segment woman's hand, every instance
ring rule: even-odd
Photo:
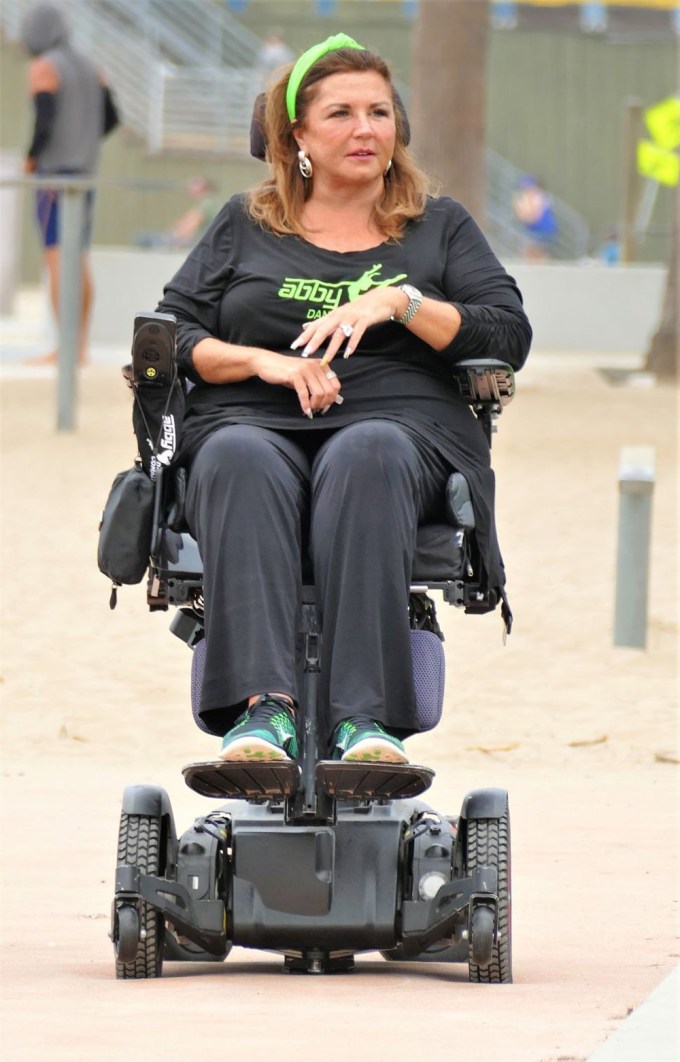
[[[248,347],[227,343],[212,337],[205,337],[196,344],[192,353],[194,367],[199,375],[206,383],[223,384],[240,382],[255,376],[270,384],[288,387],[296,391],[303,413],[311,419],[315,411],[327,412],[332,403],[341,404],[340,383],[335,373],[318,359],[306,359],[278,353],[264,348]]]
[[[315,353],[326,341],[328,345],[321,361],[322,367],[331,362],[345,342],[343,357],[348,358],[355,350],[366,330],[370,326],[388,321],[392,315],[398,316],[404,312],[408,303],[408,295],[393,286],[372,289],[324,316],[305,325],[302,332],[291,345],[291,349],[296,350],[303,345],[302,357],[306,358]]]
[[[315,410],[325,414],[333,403],[342,404],[343,399],[340,393],[341,385],[336,373],[320,360],[296,358],[264,350],[253,352],[251,362],[254,374],[267,383],[288,387],[296,391],[303,414],[312,419]]]

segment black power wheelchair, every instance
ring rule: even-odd
[[[319,679],[323,666],[323,636],[311,581],[303,587],[298,659],[300,669],[302,753],[299,763],[218,762],[191,764],[182,770],[187,784],[199,794],[222,802],[202,815],[178,838],[167,791],[149,784],[128,786],[123,794],[110,933],[118,978],[160,977],[163,961],[223,962],[233,945],[282,953],[285,971],[315,973],[351,970],[357,952],[379,951],[386,960],[467,963],[470,982],[505,983],[512,981],[510,824],[507,792],[492,787],[467,793],[457,816],[441,814],[420,799],[435,775],[429,767],[383,763],[344,763],[319,759],[316,716]],[[487,612],[501,604],[509,628],[507,606],[480,584],[472,505],[466,480],[457,472],[449,480],[446,499],[447,524],[420,527],[409,601],[415,683],[419,713],[425,730],[438,724],[443,704],[444,652],[431,591],[440,591],[445,602],[471,613]],[[204,659],[201,561],[196,544],[177,515],[179,489],[167,490],[172,469],[158,467],[156,473],[147,597],[150,610],[176,608],[170,629],[193,650],[191,693],[196,721]],[[150,314],[134,337],[129,381],[140,403],[176,384],[172,332],[166,315]],[[498,415],[514,395],[514,375],[509,365],[489,359],[458,364],[454,373],[460,390],[482,424],[490,445]]]

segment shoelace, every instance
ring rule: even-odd
[[[357,731],[364,729],[382,734],[384,733],[384,729],[382,725],[367,715],[357,715],[348,720],[343,721],[338,727],[334,743],[344,748],[344,744],[340,745],[338,738],[343,727],[347,727],[349,733],[346,735],[349,737]],[[351,725],[351,730],[348,729]]]
[[[293,710],[286,700],[265,696],[253,704],[248,710],[242,721],[258,719],[264,719],[269,720],[283,712],[285,712],[293,725],[295,724]]]

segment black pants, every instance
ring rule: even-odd
[[[227,732],[251,695],[273,690],[298,697],[294,644],[300,611],[301,561],[303,550],[309,548],[323,629],[320,719],[320,737],[327,740],[338,721],[356,714],[368,715],[404,736],[417,731],[408,614],[408,592],[417,526],[440,513],[449,466],[398,424],[384,419],[356,423],[333,433],[307,431],[288,435],[249,425],[232,425],[220,429],[203,444],[190,471],[186,515],[200,548],[204,566],[206,657],[200,716],[216,735]]]

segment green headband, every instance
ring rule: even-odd
[[[346,48],[365,50],[364,46],[357,43],[354,39],[343,33],[339,33],[311,47],[300,56],[294,66],[288,81],[286,93],[286,103],[288,115],[291,122],[296,119],[296,98],[301,83],[308,71],[317,61],[330,52]]]

